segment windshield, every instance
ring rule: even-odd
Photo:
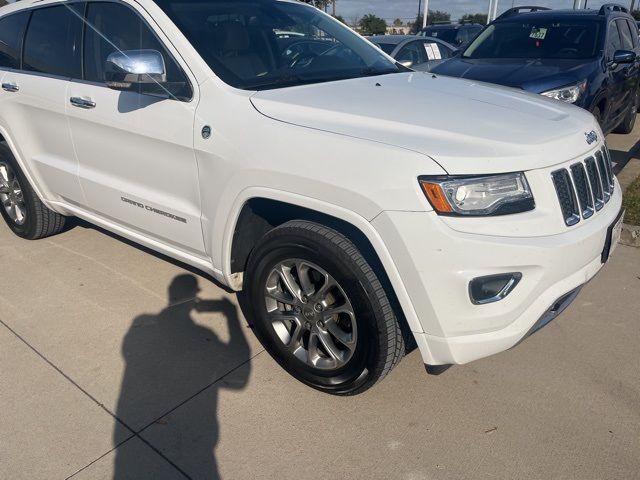
[[[391,55],[397,45],[396,44],[384,43],[380,43],[373,41],[373,43],[379,47],[382,50],[389,55]]]
[[[513,21],[504,21],[491,25],[470,44],[463,54],[462,58],[479,59],[508,58],[539,59],[585,59],[595,57],[600,49],[602,24],[596,20],[562,20],[526,21],[514,19]]]
[[[446,42],[453,44],[455,44],[457,39],[458,29],[454,27],[427,27],[423,32],[422,36],[437,38]]]
[[[275,0],[157,0],[158,4],[174,22],[216,74],[225,82],[237,88],[252,90],[259,90],[400,72],[399,68],[376,48],[347,27],[315,8],[299,3]]]

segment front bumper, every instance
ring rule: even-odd
[[[464,233],[451,229],[433,212],[385,212],[371,222],[384,240],[395,262],[424,331],[414,333],[425,363],[431,365],[464,364],[511,348],[526,336],[557,301],[589,281],[602,267],[601,257],[610,225],[614,222],[621,208],[622,196],[617,183],[614,194],[603,210],[589,221],[555,235],[532,237],[504,237]],[[468,283],[475,277],[508,272],[521,272],[523,276],[516,288],[502,301],[486,305],[474,305],[468,295]]]

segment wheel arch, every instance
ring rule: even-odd
[[[66,213],[52,205],[47,201],[42,189],[41,189],[39,184],[35,180],[30,170],[26,165],[7,129],[2,125],[0,125],[0,142],[5,142],[26,178],[30,186],[43,204],[44,204],[50,209],[64,215]]]
[[[297,219],[315,221],[338,231],[353,241],[377,273],[389,294],[408,330],[419,333],[423,330],[395,264],[382,239],[370,223],[364,217],[342,207],[306,197],[261,188],[250,192],[245,191],[237,201],[228,220],[223,249],[222,270],[226,283],[236,291],[242,290],[243,276],[247,261],[251,252],[262,236],[272,229],[290,220]],[[409,345],[416,345],[411,337]]]

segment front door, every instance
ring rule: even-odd
[[[99,215],[169,246],[204,257],[197,164],[193,148],[193,128],[197,103],[195,85],[142,16],[130,6],[122,2],[90,2],[87,7],[84,40],[84,81],[70,83],[67,111],[79,163],[79,178],[87,199],[87,206]],[[156,50],[162,54],[166,66],[167,84],[157,84],[154,92],[121,92],[110,89],[104,84],[104,70],[107,57],[114,52],[130,52],[135,50]]]
[[[607,62],[609,70],[609,105],[606,120],[607,126],[604,130],[610,130],[616,127],[618,123],[622,120],[622,116],[626,110],[625,102],[627,94],[626,89],[629,66],[624,64],[617,64],[613,62],[613,57],[615,52],[623,49],[623,44],[617,21],[612,20],[609,25],[609,30],[607,40]]]

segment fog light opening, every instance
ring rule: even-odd
[[[469,284],[469,295],[473,304],[478,305],[483,305],[500,301],[512,292],[522,278],[521,272],[513,272],[502,274],[492,275],[474,278]]]

